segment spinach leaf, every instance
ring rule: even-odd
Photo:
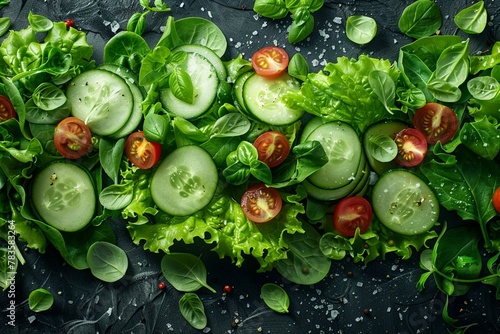
[[[496,188],[500,186],[500,170],[495,167],[495,162],[479,157],[468,149],[464,148],[455,152],[456,159],[445,162],[440,162],[433,160],[423,164],[420,169],[429,182],[428,183],[433,190],[442,206],[449,210],[457,212],[460,217],[465,220],[475,220],[479,225],[483,234],[486,249],[490,249],[493,247],[486,224],[497,214],[491,202],[491,197],[483,195],[486,193],[492,194]]]
[[[497,79],[491,76],[478,76],[480,77],[475,77],[471,79],[467,83],[467,88],[472,97],[479,100],[490,100],[496,97],[500,92],[500,84]]]
[[[493,125],[485,116],[481,120],[465,123],[460,131],[460,139],[462,143],[474,152],[485,159],[492,160],[497,156],[500,150],[500,128],[499,130],[500,124]]]
[[[482,262],[481,255],[478,248],[478,244],[481,236],[477,228],[470,227],[461,227],[448,230],[439,237],[433,251],[433,265],[435,269],[453,279],[466,280],[472,280],[478,278],[480,274],[482,266]],[[464,295],[470,288],[472,283],[465,283],[458,281],[451,281],[447,278],[435,272],[434,277],[439,288],[448,295]]]
[[[217,119],[211,128],[210,135],[212,137],[230,137],[241,136],[245,134],[249,131],[251,124],[247,117],[239,113],[232,112],[225,115]]]
[[[307,285],[314,284],[322,280],[328,273],[332,262],[320,251],[319,246],[320,234],[310,225],[306,223],[302,225],[304,233],[285,234],[283,238],[289,248],[287,258],[282,260],[277,261],[277,270],[285,278],[294,283]]]
[[[454,18],[454,21],[458,28],[465,32],[469,34],[479,34],[484,31],[488,20],[487,13],[486,9],[484,5],[484,1],[479,1],[475,3],[457,13]]]
[[[436,64],[436,69],[434,75],[435,78],[445,81],[457,87],[461,85],[468,78],[469,72],[469,40],[458,43],[450,46],[444,50],[439,57]]]
[[[397,156],[398,150],[396,142],[388,135],[373,135],[368,140],[367,150],[366,154],[368,154],[378,161],[383,162],[388,162],[393,160]]]
[[[367,16],[359,15],[349,16],[346,23],[346,34],[349,40],[355,43],[363,45],[369,43],[375,36],[377,32],[377,25],[376,21],[372,18]]]
[[[227,48],[227,40],[222,30],[211,21],[200,17],[187,17],[175,21],[175,28],[178,38],[185,44],[197,44],[205,46],[209,48],[213,51],[221,58],[225,53]]]
[[[55,85],[51,83],[43,83],[34,90],[32,95],[32,99],[35,105],[39,108],[43,110],[54,110],[62,106],[66,103],[67,99],[62,89]]]
[[[111,243],[103,241],[99,241],[94,243],[89,247],[87,255],[87,261],[92,274],[99,279],[108,282],[114,282],[122,278],[126,273],[128,266],[128,259],[124,250]]]
[[[261,288],[261,295],[264,301],[268,307],[275,311],[279,313],[289,313],[289,308],[290,302],[289,297],[285,290],[278,285],[273,283],[265,283]]]
[[[442,24],[442,19],[441,12],[438,5],[432,0],[418,0],[405,8],[398,22],[398,26],[401,31],[407,35],[416,39],[429,36],[436,33]]]
[[[100,192],[99,197],[99,201],[101,205],[105,208],[109,210],[120,210],[124,208],[132,202],[134,193],[134,188],[133,184],[129,183],[122,183],[118,184],[113,184],[105,188]]]
[[[201,300],[196,293],[185,293],[179,301],[179,308],[182,315],[191,326],[196,329],[201,330],[207,326],[207,318],[205,313],[203,304]]]
[[[130,69],[134,72],[138,73],[141,67],[142,62],[146,56],[150,51],[150,47],[143,37],[136,33],[128,31],[121,31],[111,38],[106,44],[103,51],[103,62],[107,64],[112,64]]]
[[[39,288],[30,292],[28,299],[29,309],[34,312],[39,312],[47,310],[51,308],[53,304],[54,298],[52,294],[47,290],[43,288]]]
[[[191,292],[196,291],[202,287],[204,287],[215,293],[216,291],[206,283],[207,274],[205,266],[200,258],[188,253],[169,253],[164,255],[161,261],[161,269],[163,274],[166,279],[176,290],[184,292]]]

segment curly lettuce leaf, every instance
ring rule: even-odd
[[[328,63],[323,70],[317,73],[310,73],[299,91],[290,92],[284,95],[285,103],[292,108],[302,109],[327,121],[343,121],[352,125],[358,133],[362,133],[368,126],[380,120],[395,117],[385,107],[370,85],[369,80],[370,73],[374,71],[381,71],[387,74],[396,83],[401,73],[388,60],[372,58],[366,55],[361,55],[357,60],[344,57],[337,58],[337,63]]]
[[[260,265],[259,271],[272,270],[274,263],[278,260],[286,258],[286,251],[287,245],[283,239],[283,234],[303,233],[302,224],[297,218],[297,214],[305,212],[301,204],[288,204],[284,206],[280,214],[273,220],[265,224],[256,224],[248,220],[241,209],[240,204],[226,195],[222,195],[212,201],[207,208],[190,217],[168,217],[159,212],[156,224],[145,224],[141,225],[131,224],[127,226],[133,242],[137,244],[144,240],[144,249],[154,252],[165,251],[167,254],[176,241],[181,241],[187,244],[193,244],[196,238],[200,238],[208,244],[215,244],[214,250],[220,258],[229,257],[238,266],[242,265],[245,255],[253,255]]]

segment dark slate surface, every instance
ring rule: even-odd
[[[221,260],[204,245],[192,245],[185,250],[204,253],[203,260],[208,270],[208,283],[219,291],[214,295],[207,290],[199,290],[208,318],[208,326],[203,333],[445,333],[447,328],[440,315],[446,300],[430,280],[424,293],[417,292],[415,285],[421,274],[416,256],[405,261],[392,257],[363,266],[348,260],[333,263],[330,275],[315,286],[299,286],[286,281],[275,272],[257,274],[255,265],[250,258],[238,269],[226,259]],[[24,254],[28,262],[20,269],[16,279],[16,327],[14,333],[200,333],[188,325],[179,313],[178,302],[181,294],[169,286],[164,290],[158,290],[157,284],[162,278],[159,263],[162,255],[147,253],[131,242],[122,222],[114,222],[119,245],[126,251],[131,263],[126,277],[115,284],[102,284],[87,271],[78,271],[66,265],[57,252],[50,248],[41,256],[32,250]],[[253,0],[167,0],[173,17],[199,16],[213,20],[226,34],[229,48],[226,57],[232,57],[240,53],[249,58],[254,51],[265,45],[274,44],[285,47],[291,55],[299,50],[310,61],[313,70],[320,70],[325,61],[334,61],[339,56],[355,57],[364,54],[396,60],[399,48],[412,40],[398,32],[397,22],[402,10],[413,1],[393,0],[382,1],[358,0],[326,1],[323,9],[316,13],[316,28],[308,40],[293,46],[286,42],[286,30],[290,22],[289,18],[278,21],[259,19],[252,10]],[[115,28],[123,29],[129,16],[138,9],[137,0],[13,0],[0,12],[14,21],[12,29],[25,28],[29,11],[57,20],[72,18],[79,28],[87,32],[89,42],[95,46],[95,60],[101,62],[103,44],[116,33]],[[452,316],[460,319],[460,324],[479,323],[467,333],[500,333],[500,304],[491,288],[477,285],[466,296],[450,299],[450,311]],[[361,48],[345,38],[344,24],[349,15],[369,15],[377,20],[379,31],[373,42]],[[291,297],[290,314],[284,315],[270,311],[259,297],[260,286],[268,281],[281,284]],[[490,21],[487,31],[471,40],[472,52],[484,52],[497,40],[500,32],[496,24],[500,1],[486,0]],[[27,297],[30,291],[43,286],[54,294],[55,302],[51,310],[35,314],[28,309]],[[461,34],[453,23],[453,16],[459,9],[474,3],[466,0],[439,0],[444,20],[441,34]],[[148,16],[147,39],[153,46],[159,37],[167,14]],[[1,294],[1,333],[9,333],[11,328],[7,326],[6,295]],[[226,295],[221,292],[225,284],[233,285],[233,291]]]

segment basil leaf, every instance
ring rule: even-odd
[[[389,74],[383,71],[378,70],[373,70],[369,74],[368,80],[371,88],[375,93],[388,112],[392,114],[391,107],[394,107],[396,85]]]
[[[108,186],[102,190],[99,196],[99,201],[101,205],[105,208],[109,210],[120,210],[124,208],[132,202],[134,193],[134,188],[133,183],[126,183],[124,184],[115,184]]]
[[[254,3],[253,10],[258,14],[264,17],[274,19],[281,19],[287,16],[289,11],[285,4],[285,0],[256,0]]]
[[[178,99],[182,101],[187,103],[192,104],[194,99],[194,88],[189,73],[183,70],[177,69],[169,76],[169,86],[171,90],[173,95]]]
[[[289,297],[285,290],[279,286],[273,283],[265,283],[261,288],[261,295],[264,301],[268,307],[275,311],[279,313],[289,313],[289,308],[290,302]]]
[[[375,160],[382,162],[389,162],[393,160],[397,156],[398,152],[397,144],[392,138],[387,135],[374,135],[369,138],[367,148],[369,149],[366,153],[371,155]]]
[[[2,36],[8,32],[11,25],[11,19],[8,17],[4,17],[0,18],[0,36]]]
[[[299,7],[296,11],[292,16],[293,21],[290,27],[288,38],[288,41],[292,44],[297,43],[302,41],[310,35],[314,28],[314,18],[309,10],[305,7]]]
[[[289,75],[302,81],[305,81],[310,71],[309,65],[307,61],[302,54],[298,53],[295,53],[291,58],[288,67],[288,73]]]
[[[251,124],[247,117],[244,116],[239,113],[233,113],[229,113],[217,119],[213,126],[211,130],[211,137],[232,137],[239,136],[243,135],[249,131]]]
[[[490,100],[496,97],[500,92],[500,85],[498,81],[494,77],[488,76],[481,76],[470,79],[467,83],[468,90],[473,97],[479,100]]]
[[[28,15],[28,21],[32,28],[35,32],[46,32],[52,29],[53,25],[53,22],[49,19],[41,15],[34,14],[30,11]]]

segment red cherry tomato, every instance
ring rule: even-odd
[[[372,205],[364,198],[360,196],[350,196],[342,199],[337,205],[334,211],[333,219],[334,221],[334,226],[338,233],[344,236],[349,237],[354,236],[357,228],[360,228],[360,233],[364,233],[369,227],[371,223],[373,215]]]
[[[427,152],[427,141],[424,136],[421,132],[413,128],[405,128],[398,133],[394,139],[397,145],[398,149],[398,153],[395,159],[396,162],[401,165],[407,167],[412,167],[420,164],[423,160]]]
[[[232,291],[232,286],[230,285],[225,285],[223,288],[223,292],[227,294],[227,293],[231,293]]]
[[[285,73],[287,69],[289,62],[289,57],[286,51],[282,48],[275,46],[267,46],[254,53],[252,57],[252,65],[257,74],[266,78],[273,79],[278,77]]]
[[[92,134],[88,126],[81,120],[75,117],[67,117],[60,122],[55,129],[54,138],[54,144],[56,148],[65,158],[72,159],[77,159],[88,153],[92,148]]]
[[[9,98],[3,95],[0,95],[0,122],[2,122],[12,118],[16,118],[17,114]]]
[[[416,110],[413,120],[413,126],[424,135],[429,144],[435,144],[439,141],[444,144],[452,139],[458,130],[458,124],[459,122],[457,116],[454,111],[450,108],[441,104],[432,102]]]
[[[288,140],[286,136],[280,132],[274,131],[268,131],[263,133],[257,137],[253,144],[257,148],[258,154],[258,159],[263,162],[267,164],[270,168],[274,167],[280,164],[285,160],[288,155],[290,151],[290,145]]]
[[[152,167],[157,163],[160,158],[161,154],[161,145],[156,142],[151,142],[146,139],[142,131],[138,131],[129,135],[125,144],[125,153],[130,162],[136,166],[141,169],[148,169]]]
[[[492,197],[492,202],[494,207],[499,214],[500,214],[500,187],[498,187],[495,191]]]
[[[68,29],[71,27],[74,28],[76,28],[76,24],[75,24],[74,20],[73,20],[69,18],[67,20],[66,18],[65,24]]]
[[[263,184],[258,184],[249,188],[243,195],[241,199],[241,207],[246,217],[251,221],[257,223],[264,223],[269,221],[278,215],[282,207],[282,200],[278,191],[274,188],[270,188]]]

